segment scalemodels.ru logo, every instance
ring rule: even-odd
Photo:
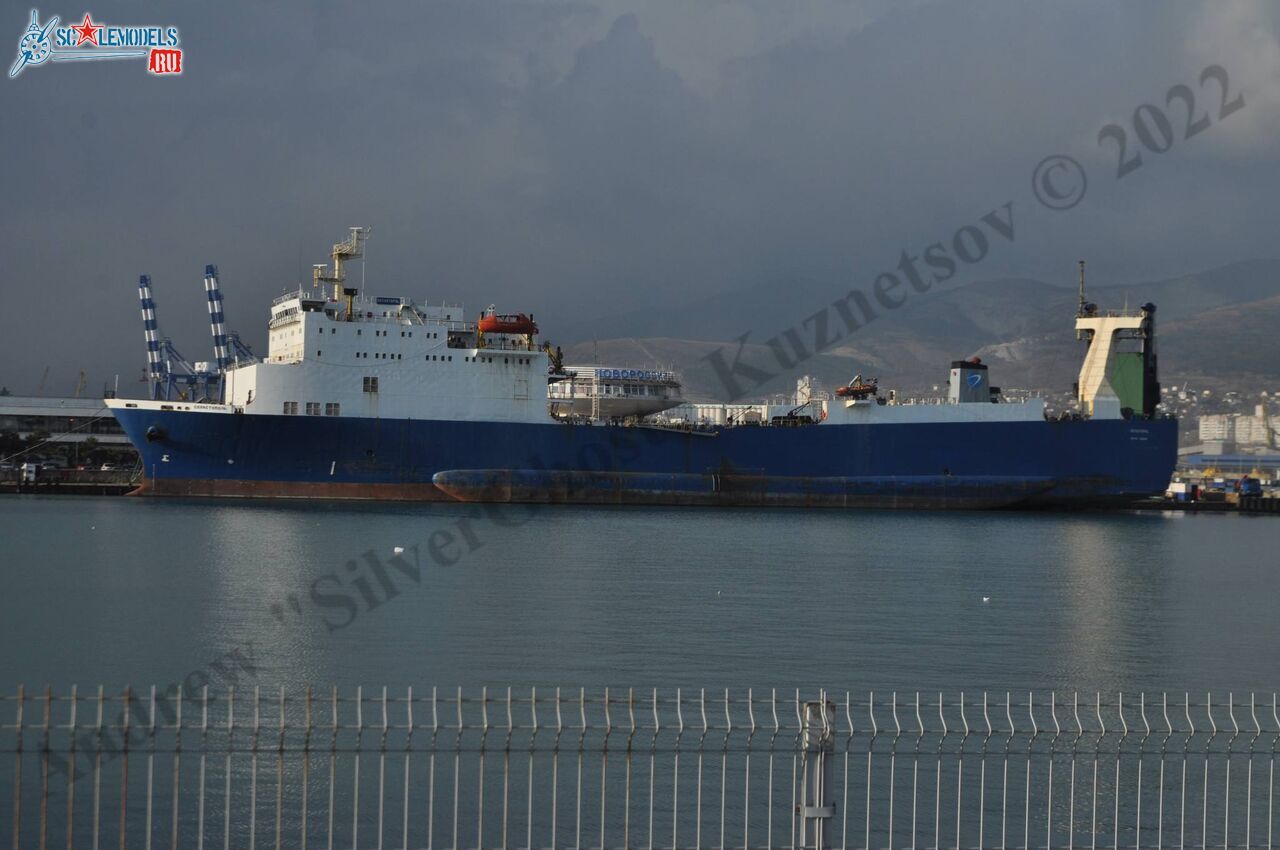
[[[56,27],[60,19],[57,15],[41,25],[37,10],[32,9],[29,26],[20,38],[17,57],[9,72],[9,78],[15,78],[29,66],[38,66],[46,62],[81,61],[146,58],[148,72],[157,75],[182,74],[183,52],[179,47],[179,29],[172,26],[116,26],[94,21],[88,11],[79,25]]]

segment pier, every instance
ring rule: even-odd
[[[1280,498],[1264,496],[1242,496],[1237,499],[1227,499],[1184,501],[1165,498],[1138,501],[1130,505],[1131,509],[1157,511],[1174,511],[1192,513],[1228,513],[1280,515]]]
[[[0,473],[0,494],[62,495],[97,496],[118,496],[127,494],[137,486],[134,472],[129,470],[116,471],[64,470],[39,472],[34,480],[24,481],[20,469]]]

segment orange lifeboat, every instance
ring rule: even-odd
[[[538,327],[531,317],[522,313],[516,314],[498,314],[490,312],[480,317],[477,323],[478,330],[483,333],[501,333],[510,334],[533,335],[538,333]]]
[[[859,375],[847,385],[836,389],[835,392],[836,397],[859,399],[864,399],[876,394],[878,388],[876,379],[873,379],[869,382],[864,383]]]

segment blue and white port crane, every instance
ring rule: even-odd
[[[153,400],[222,401],[225,397],[224,386],[226,371],[234,364],[257,363],[259,359],[236,333],[226,331],[216,266],[207,264],[205,272],[205,288],[214,343],[214,360],[210,362],[198,361],[194,363],[183,357],[169,337],[160,335],[149,274],[139,277],[139,295],[148,359],[146,379],[150,385],[150,395]]]
[[[218,377],[208,369],[199,369],[180,354],[169,337],[160,337],[150,276],[144,274],[139,277],[138,289],[148,360],[146,380],[150,383],[150,395],[153,400],[195,400],[200,397],[212,399],[217,391]]]
[[[258,358],[236,332],[226,330],[223,302],[216,265],[208,264],[205,269],[204,285],[207,298],[214,349],[214,369],[219,376],[225,376],[226,370],[234,366],[260,362]]]

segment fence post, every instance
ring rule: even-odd
[[[835,706],[823,690],[818,701],[807,701],[803,704],[801,746],[801,786],[798,805],[800,817],[800,846],[820,850],[828,845],[828,826],[834,814],[834,805],[830,796],[833,785],[834,716]]]

